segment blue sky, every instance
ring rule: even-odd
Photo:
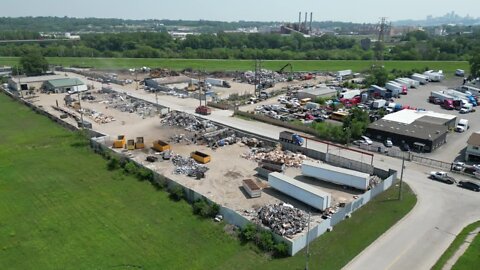
[[[320,0],[297,0],[293,1],[275,0],[240,0],[233,1],[223,0],[178,0],[174,1],[134,0],[127,1],[121,0],[31,0],[2,0],[0,11],[0,16],[12,17],[25,16],[52,16],[91,17],[137,19],[177,19],[196,20],[200,19],[230,21],[246,20],[253,21],[296,21],[298,17],[298,12],[314,12],[314,20],[319,21],[333,20],[340,21],[365,22],[377,22],[380,17],[386,17],[390,20],[409,19],[423,19],[428,15],[438,16],[453,11],[462,16],[469,15],[475,17],[480,17],[480,8],[478,8],[478,0],[441,1],[435,0],[404,0],[400,1],[378,0],[332,0],[328,1]]]

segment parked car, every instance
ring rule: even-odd
[[[473,191],[479,192],[480,190],[480,184],[472,182],[473,181],[459,181],[459,182],[458,186],[467,189],[469,189]]]
[[[387,138],[384,143],[386,147],[392,147],[393,145],[393,141],[392,143],[391,139]]]
[[[465,163],[463,162],[455,161],[454,163],[453,161],[452,168],[453,170],[458,171],[462,171],[464,169],[465,165]]]
[[[366,143],[369,145],[373,144],[373,141],[369,138],[365,136],[361,136],[361,137],[365,142]]]
[[[456,183],[456,181],[453,177],[449,176],[448,175],[446,172],[438,171],[434,171],[430,173],[430,178],[435,180],[443,182],[448,184],[452,184]]]
[[[410,151],[410,148],[408,144],[404,142],[400,144],[400,149],[403,151]]]

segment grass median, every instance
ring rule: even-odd
[[[282,259],[272,259],[249,245],[243,245],[235,238],[224,233],[223,225],[194,216],[188,203],[170,201],[166,192],[157,191],[151,186],[119,171],[107,171],[105,160],[95,154],[84,144],[79,136],[58,126],[47,118],[36,114],[26,107],[0,93],[0,161],[0,253],[0,269],[11,269],[177,269],[303,269],[305,260],[303,251],[293,257]],[[406,214],[415,205],[416,197],[405,184],[405,195],[402,201],[397,200],[398,187],[393,187],[353,214],[352,218],[337,225],[333,232],[325,234],[311,244],[311,269],[339,269],[347,263]]]
[[[480,221],[477,221],[467,226],[458,234],[454,240],[447,249],[442,255],[435,265],[432,268],[432,270],[440,270],[455,253],[464,242],[468,235],[476,228],[480,226]],[[479,250],[480,239],[477,239],[480,237],[476,237],[478,243],[479,242],[477,245],[477,265],[478,263],[478,254],[480,254]],[[473,268],[462,268],[465,269],[475,269]]]

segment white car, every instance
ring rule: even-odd
[[[373,144],[373,141],[369,138],[365,136],[361,136],[362,139],[369,145]]]
[[[393,145],[393,141],[392,143],[391,139],[386,139],[385,142],[385,146],[388,147],[392,147]]]

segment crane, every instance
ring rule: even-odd
[[[284,70],[288,67],[290,68],[290,74],[287,80],[288,81],[292,81],[293,79],[292,72],[293,74],[293,65],[292,67],[291,63],[287,63],[287,64],[282,67],[282,68],[277,71],[277,73],[282,74],[283,74]]]

